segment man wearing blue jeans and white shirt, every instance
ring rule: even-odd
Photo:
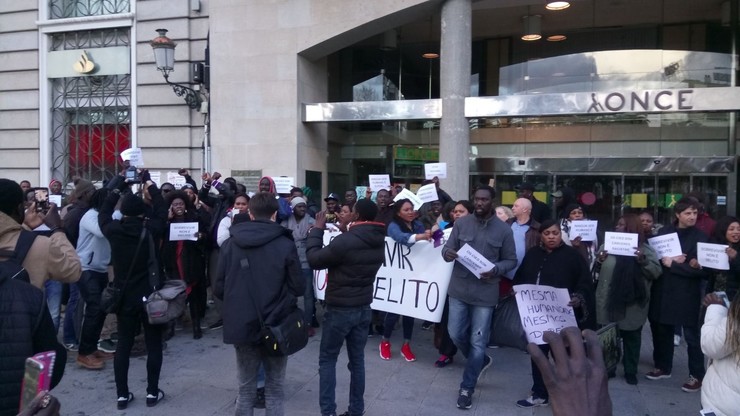
[[[364,350],[372,314],[370,307],[376,275],[385,259],[385,224],[373,221],[377,214],[377,205],[369,199],[361,199],[353,206],[353,214],[357,220],[348,224],[348,231],[334,238],[331,244],[323,248],[323,234],[326,223],[326,212],[317,213],[314,227],[309,233],[306,246],[308,262],[313,269],[327,269],[329,277],[325,294],[326,304],[322,326],[322,335],[319,358],[320,392],[319,404],[322,416],[336,416],[335,388],[336,384],[336,364],[342,345],[346,342],[349,361],[348,368],[351,374],[348,411],[341,416],[361,416],[364,412],[365,368],[364,363]]]
[[[457,220],[442,252],[444,259],[449,262],[455,260],[458,256],[457,251],[466,244],[478,252],[495,266],[490,270],[482,273],[480,279],[459,262],[454,265],[448,291],[449,299],[449,314],[448,329],[451,339],[467,359],[456,407],[463,409],[472,408],[472,397],[479,377],[484,370],[491,365],[492,359],[484,353],[489,339],[492,315],[499,297],[499,280],[517,265],[515,244],[511,227],[494,216],[493,203],[496,193],[491,186],[479,186],[474,196],[474,215],[468,215]]]

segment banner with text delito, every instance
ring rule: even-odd
[[[433,322],[440,322],[449,284],[453,263],[444,261],[441,254],[442,246],[434,247],[430,242],[420,241],[410,248],[398,243],[386,236],[385,243],[385,261],[377,273],[373,291],[372,309],[408,316]],[[327,282],[332,278],[323,270],[314,272],[314,289],[317,299],[324,299]],[[328,245],[339,233],[324,233],[324,245]]]

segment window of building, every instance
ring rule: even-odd
[[[50,15],[50,19],[55,19],[110,15],[129,12],[130,8],[130,0],[51,0],[49,4]]]

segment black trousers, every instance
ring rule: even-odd
[[[674,351],[673,337],[675,328],[674,325],[661,324],[656,322],[651,321],[650,323],[653,340],[653,356],[655,367],[669,374],[672,372],[673,355]],[[688,358],[689,374],[700,380],[704,377],[705,373],[704,360],[704,356],[701,350],[700,339],[700,327],[696,326],[683,326],[685,340],[688,347]]]
[[[97,343],[104,324],[106,314],[100,309],[101,297],[102,292],[108,283],[108,274],[92,271],[83,271],[80,279],[78,283],[79,292],[84,302],[84,317],[82,323],[80,334],[79,355],[88,355],[94,353],[97,349]],[[82,303],[78,303],[78,308],[82,306]]]
[[[435,326],[435,332],[439,332],[440,341],[438,350],[440,355],[445,355],[452,358],[457,353],[457,348],[451,338],[448,331],[449,305],[449,297],[444,306],[442,317],[440,323]]]
[[[128,397],[129,390],[128,385],[128,374],[130,359],[130,354],[134,343],[134,339],[143,324],[143,328],[147,353],[147,394],[157,395],[159,389],[158,385],[163,358],[162,343],[162,337],[164,325],[150,325],[145,312],[142,306],[141,312],[135,315],[117,314],[118,336],[118,342],[114,362],[114,370],[117,393],[117,397]]]

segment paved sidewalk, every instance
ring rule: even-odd
[[[473,408],[464,412],[455,407],[464,359],[458,354],[455,363],[441,370],[432,366],[438,355],[432,345],[432,332],[419,329],[421,322],[417,320],[412,345],[418,361],[409,363],[400,358],[400,330],[392,340],[393,357],[392,361],[382,361],[378,355],[379,336],[368,339],[366,350],[366,416],[406,415],[440,416],[457,415],[551,415],[551,408],[519,409],[514,402],[528,395],[531,384],[530,357],[521,351],[505,348],[488,350],[493,358],[493,365],[482,378],[473,397]],[[136,398],[125,411],[117,411],[112,361],[101,371],[83,370],[75,364],[76,353],[70,353],[64,378],[53,393],[62,401],[62,415],[233,415],[236,392],[235,354],[232,347],[222,344],[221,330],[205,331],[203,339],[193,340],[188,329],[177,332],[165,351],[160,387],[166,392],[166,398],[152,409],[145,406],[145,357],[132,359],[129,373],[130,387]],[[651,382],[640,375],[637,387],[624,383],[621,367],[616,378],[610,380],[609,387],[616,415],[647,415],[697,416],[700,408],[700,393],[683,393],[680,387],[688,376],[686,349],[684,343],[676,350],[673,378]],[[320,338],[320,329],[305,349],[289,359],[286,386],[286,416],[320,415],[318,403],[318,353]],[[338,412],[344,412],[347,406],[349,374],[346,368],[346,356],[341,356],[337,366],[337,390]],[[652,368],[650,330],[644,329],[640,370],[643,374]],[[264,415],[264,410],[257,410],[255,415]]]

